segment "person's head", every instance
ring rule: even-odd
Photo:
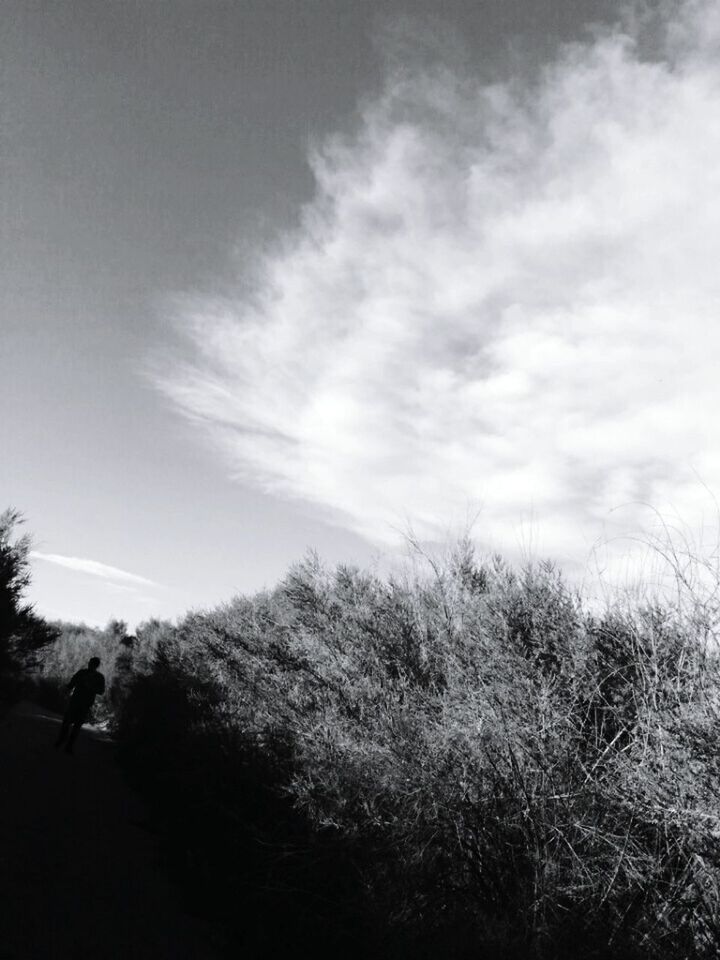
[[[97,670],[101,662],[99,657],[95,656],[89,659],[88,665],[89,669],[93,670]]]

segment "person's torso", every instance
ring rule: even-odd
[[[81,701],[85,703],[92,704],[97,694],[102,693],[104,686],[104,679],[99,672],[88,669],[83,669],[76,674],[72,697],[74,700]]]

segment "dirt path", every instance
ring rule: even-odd
[[[137,796],[129,789],[113,760],[112,743],[98,731],[82,730],[73,757],[53,748],[60,719],[49,711],[24,702],[0,723],[0,960],[150,960],[215,960],[206,931],[180,911],[177,894],[161,869],[157,840],[142,827],[147,815]]]

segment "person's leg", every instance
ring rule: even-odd
[[[71,753],[73,752],[74,745],[85,719],[84,717],[79,717],[73,723],[69,739],[65,748],[66,752]]]
[[[64,743],[68,736],[72,720],[67,710],[62,721],[60,733],[54,745],[58,747]]]

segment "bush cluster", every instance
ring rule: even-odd
[[[677,605],[650,603],[590,613],[549,563],[516,570],[496,558],[480,564],[466,543],[428,577],[381,577],[343,566],[327,571],[314,556],[294,568],[277,589],[154,629],[116,704],[118,734],[126,767],[150,797],[193,908],[222,921],[230,944],[262,958],[306,948],[319,956],[590,958],[716,957],[720,946],[720,793],[718,656],[708,620]]]

